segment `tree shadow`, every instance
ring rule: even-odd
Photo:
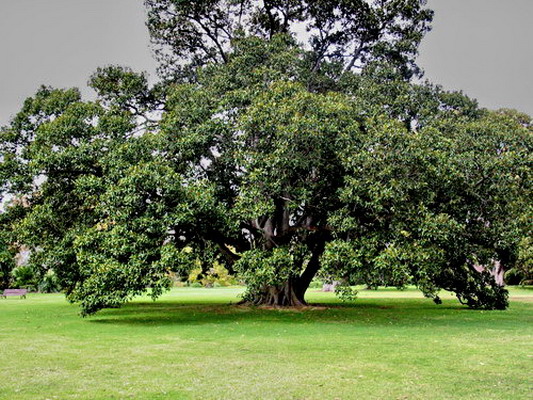
[[[452,301],[447,301],[441,305],[437,305],[428,300],[414,299],[367,299],[349,303],[313,303],[304,308],[267,308],[221,303],[204,302],[180,303],[173,301],[143,302],[134,302],[117,309],[108,309],[100,311],[96,316],[88,317],[88,323],[111,325],[121,325],[153,327],[174,325],[187,326],[210,324],[216,325],[223,324],[251,323],[256,324],[344,324],[364,326],[416,326],[462,324],[467,320],[473,322],[471,316],[476,316],[479,311],[469,309]]]

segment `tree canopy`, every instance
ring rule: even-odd
[[[150,87],[145,76],[115,65],[98,69],[89,82],[99,96],[95,102],[82,101],[78,90],[42,87],[0,133],[0,186],[2,193],[23,201],[14,202],[2,215],[4,243],[33,248],[31,262],[45,270],[54,270],[69,300],[80,303],[83,315],[118,305],[147,290],[156,298],[170,285],[169,273],[185,274],[199,262],[206,270],[215,260],[248,285],[243,300],[252,304],[303,305],[310,282],[316,275],[344,282],[336,289],[341,296],[352,297],[351,284],[415,286],[439,303],[439,289],[451,290],[467,306],[491,309],[507,307],[507,292],[491,273],[495,264],[506,270],[518,265],[530,265],[531,168],[532,118],[510,110],[488,111],[461,93],[447,92],[437,86],[411,82],[417,46],[432,16],[421,1],[206,1],[192,2],[148,0],[148,24],[161,61],[182,60],[164,65],[162,82]],[[301,45],[292,32],[299,23],[309,30],[309,45]]]
[[[155,54],[161,65],[163,75],[182,74],[184,63],[195,66],[211,63],[228,63],[232,49],[232,42],[240,37],[253,35],[268,40],[272,39],[276,34],[303,34],[306,38],[306,55],[310,71],[317,71],[323,63],[338,63],[345,72],[362,68],[371,62],[386,61],[401,69],[404,76],[409,77],[420,72],[414,61],[420,41],[429,28],[433,13],[425,7],[426,0],[358,0],[336,1],[266,0],[262,1],[242,0],[209,0],[192,2],[179,0],[144,0],[148,10],[148,26],[155,49]]]

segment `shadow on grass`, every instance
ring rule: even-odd
[[[304,309],[271,309],[215,303],[190,303],[182,304],[170,301],[130,303],[119,309],[107,309],[88,319],[89,323],[102,324],[140,326],[151,326],[219,324],[249,323],[258,324],[343,324],[365,326],[426,326],[459,325],[467,323],[479,323],[484,325],[494,318],[501,318],[502,312],[487,312],[471,310],[451,300],[435,306],[430,300],[418,299],[366,299],[351,303],[315,303]]]

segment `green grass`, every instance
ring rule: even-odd
[[[30,294],[26,300],[15,298],[0,301],[0,399],[367,399],[529,399],[533,397],[532,388],[533,353],[532,342],[533,290],[513,289],[510,309],[506,311],[474,311],[466,309],[449,296],[440,307],[411,290],[398,292],[394,290],[363,291],[355,303],[347,305],[338,302],[332,294],[309,290],[308,300],[329,307],[315,307],[300,311],[247,308],[227,305],[234,300],[241,289],[216,289],[174,289],[156,302],[142,298],[120,309],[104,310],[95,316],[83,319],[79,317],[77,307],[67,303],[61,295]]]

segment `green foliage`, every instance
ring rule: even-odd
[[[59,292],[61,287],[59,280],[55,271],[50,269],[46,271],[42,277],[41,277],[37,288],[39,292],[44,293],[52,293]]]
[[[277,247],[270,252],[259,250],[251,250],[244,253],[242,258],[236,263],[235,268],[239,275],[247,284],[247,292],[242,296],[246,300],[252,300],[254,295],[269,286],[276,287],[281,286],[291,278],[295,277],[297,271],[294,271],[294,265],[293,256],[287,248],[283,247]]]
[[[310,289],[319,289],[323,287],[324,282],[321,280],[317,278],[316,278],[314,279],[313,279],[309,286]]]
[[[191,270],[188,276],[187,282],[192,286],[196,283],[200,283],[204,287],[216,287],[236,285],[237,281],[229,274],[227,269],[223,265],[216,261],[211,266],[207,271],[203,271],[200,261],[196,260],[198,267]]]
[[[12,252],[9,247],[8,243],[0,237],[0,290],[10,287],[11,272],[15,266],[14,256]]]
[[[61,291],[61,285],[58,277],[54,270],[51,269],[45,270],[34,264],[25,264],[14,267],[11,271],[6,287],[21,288],[25,288],[31,291],[37,291],[43,293],[55,293]]]
[[[518,254],[516,264],[516,275],[522,278],[519,283],[523,283],[527,281],[533,281],[533,237],[530,235],[522,238],[518,245]]]
[[[137,117],[139,125],[145,128],[154,126],[156,121],[153,117],[154,113],[160,110],[163,105],[165,96],[165,86],[158,84],[152,87],[149,87],[147,73],[135,73],[130,68],[112,65],[104,67],[98,68],[94,74],[89,79],[88,85],[97,92],[99,100],[101,104],[119,114],[125,111]]]
[[[11,272],[12,278],[12,286],[15,288],[24,288],[34,292],[37,288],[38,282],[35,272],[34,268],[30,265],[23,265],[15,267]]]
[[[338,297],[341,300],[346,302],[347,301],[353,301],[356,299],[358,291],[356,290],[348,284],[343,282],[335,286],[335,293]]]

